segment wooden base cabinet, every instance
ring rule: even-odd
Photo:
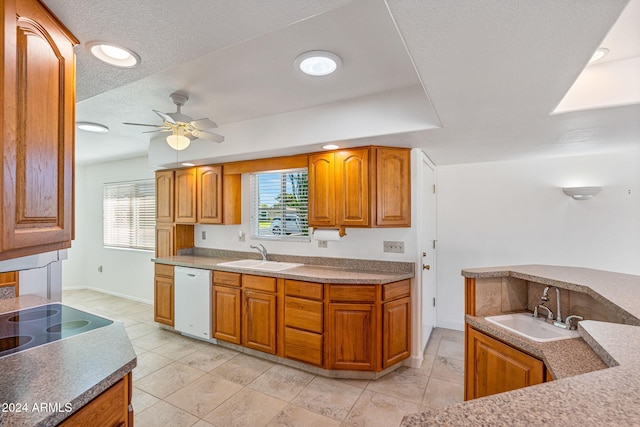
[[[275,278],[269,277],[246,275],[242,275],[243,299],[242,338],[242,344],[246,347],[272,354],[276,354],[278,349],[277,346],[278,309],[277,298],[277,284]]]
[[[411,350],[410,344],[411,316],[411,312],[410,307],[411,301],[410,297],[406,297],[383,304],[383,368],[387,368],[410,356]]]
[[[328,307],[328,316],[327,369],[376,371],[376,320],[374,304],[352,303],[330,303]]]
[[[318,283],[304,282],[292,280],[285,280],[284,303],[284,356],[288,358],[319,366],[323,366],[324,322],[323,285]]]
[[[154,297],[154,321],[168,325],[174,327],[174,267],[170,265],[160,264],[155,264]]]
[[[80,427],[93,426],[116,427],[133,427],[133,409],[131,405],[132,391],[132,377],[130,372],[122,379],[87,404],[60,424],[61,427]]]
[[[465,384],[465,400],[469,400],[533,385],[543,383],[545,379],[545,367],[542,361],[496,339],[472,328],[467,325],[467,330]]]
[[[214,271],[213,276],[212,311],[213,309],[212,322],[213,338],[237,344],[241,344],[242,339],[241,320],[242,301],[240,283],[241,285],[241,274],[217,271]]]

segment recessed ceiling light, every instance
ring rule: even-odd
[[[180,165],[190,167],[197,166],[194,163],[186,162],[185,162]]]
[[[76,124],[78,128],[78,129],[89,132],[100,133],[107,133],[110,129],[106,126],[98,123],[88,122],[77,122]]]
[[[340,148],[338,145],[332,144],[329,144],[322,146],[323,149],[328,150],[332,150]]]
[[[115,66],[129,68],[134,67],[141,62],[140,56],[134,52],[126,48],[113,43],[103,42],[92,42],[87,44],[87,46],[95,57],[105,62]]]
[[[336,71],[336,70],[342,63],[341,57],[331,52],[325,51],[310,51],[301,54],[295,59],[294,63],[295,67],[307,75],[316,76],[323,76],[328,75]]]
[[[606,48],[598,48],[594,53],[589,61],[590,64],[595,62],[601,59],[606,55],[608,54],[609,50]]]

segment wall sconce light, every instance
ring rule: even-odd
[[[563,188],[563,191],[566,195],[571,197],[576,200],[586,200],[591,198],[602,190],[602,187],[573,187],[569,188]]]

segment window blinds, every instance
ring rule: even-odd
[[[103,242],[105,247],[134,248],[132,249],[155,250],[155,180],[144,180],[127,182],[109,183],[104,185],[103,206]]]
[[[308,216],[308,179],[307,168],[301,169],[252,174],[250,181],[252,206],[251,225],[251,237],[262,239],[298,241],[309,241]]]

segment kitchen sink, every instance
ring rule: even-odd
[[[304,264],[298,263],[281,262],[273,261],[269,261],[250,259],[244,259],[246,260],[241,260],[219,263],[218,266],[222,266],[240,268],[244,268],[253,270],[272,271],[281,271],[301,266]]]
[[[509,314],[486,317],[487,321],[537,342],[547,342],[559,340],[575,338],[579,337],[578,331],[563,329],[552,325],[541,318],[535,318],[529,313],[517,313],[515,314]]]

